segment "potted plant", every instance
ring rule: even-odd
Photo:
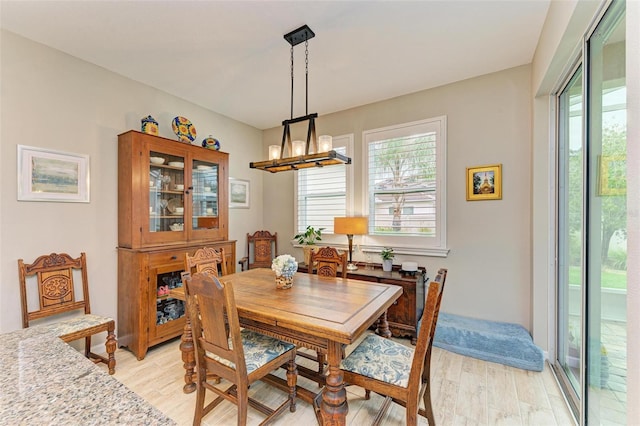
[[[392,270],[393,260],[395,256],[393,248],[388,247],[384,247],[381,252],[381,257],[383,261],[382,263],[383,269],[383,271],[388,272]]]
[[[294,237],[299,244],[303,245],[304,256],[305,264],[309,265],[310,263],[311,253],[317,241],[321,241],[322,231],[326,228],[319,228],[317,229],[312,226],[307,226],[305,231],[301,233],[296,234]]]

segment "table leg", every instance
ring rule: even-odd
[[[180,348],[182,354],[183,366],[185,370],[185,377],[184,375],[185,384],[183,388],[183,393],[191,393],[195,391],[196,385],[193,381],[195,366],[195,357],[192,330],[189,317],[185,315],[186,320],[181,339]]]
[[[322,400],[320,404],[320,414],[323,425],[345,425],[348,408],[346,396],[346,391],[343,380],[343,374],[340,368],[340,363],[342,359],[342,344],[330,341],[328,347],[327,359],[328,365],[328,374],[326,378],[326,385],[322,393]]]
[[[376,332],[379,335],[386,338],[390,338],[392,336],[387,319],[387,311],[385,311],[380,317],[378,321],[378,324]]]

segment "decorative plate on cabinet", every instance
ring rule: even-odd
[[[180,141],[190,143],[194,141],[197,135],[195,127],[186,117],[176,116],[172,121],[172,128],[174,132],[178,137]]]

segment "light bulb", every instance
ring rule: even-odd
[[[276,145],[270,145],[269,148],[269,160],[273,160],[281,158],[280,157],[280,146]]]
[[[301,156],[305,154],[305,142],[301,140],[296,140],[292,142],[293,157],[294,156]]]
[[[332,150],[332,137],[328,135],[322,135],[320,136],[319,137],[319,152],[327,152]]]

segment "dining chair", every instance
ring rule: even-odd
[[[316,251],[312,251],[310,261],[310,265],[307,272],[310,274],[316,274],[321,277],[339,277],[346,278],[347,256],[346,252],[341,253],[336,249],[332,247],[319,247]],[[323,353],[317,351],[315,355],[305,352],[299,352],[298,355],[305,358],[318,363],[318,368],[317,373],[319,377],[323,376],[326,358]],[[323,383],[318,384],[323,385]]]
[[[223,275],[227,275],[226,254],[224,248],[216,249],[209,247],[203,247],[195,251],[193,256],[190,256],[187,252],[185,255],[185,270],[191,273],[202,272],[206,272],[216,276]],[[221,268],[217,268],[219,264]]]
[[[336,249],[332,247],[321,247],[311,253],[311,264],[313,267],[308,267],[308,273],[312,274],[315,272],[318,276],[325,277],[339,277],[346,278],[347,256],[346,252],[341,253]]]
[[[296,350],[294,345],[247,329],[241,330],[232,286],[220,282],[215,276],[206,273],[184,274],[186,301],[191,322],[196,356],[196,403],[193,424],[200,425],[202,418],[226,399],[238,406],[238,425],[245,425],[247,421],[247,410],[250,405],[268,416],[262,424],[269,422],[287,408],[294,413],[296,409],[297,368],[295,362]],[[248,396],[250,385],[285,365],[289,394],[287,399],[275,410]],[[228,381],[232,385],[224,389],[215,386],[206,379],[212,374]],[[205,395],[207,390],[214,392],[218,396],[205,407]]]
[[[270,268],[273,259],[277,253],[277,232],[272,234],[268,231],[264,230],[260,230],[251,234],[247,233],[247,255],[238,261],[242,270],[248,269],[261,268]]]
[[[115,335],[115,322],[112,318],[91,314],[86,256],[83,251],[77,259],[65,253],[54,253],[40,256],[31,264],[26,264],[22,258],[18,260],[23,329],[35,325],[33,321],[40,320],[37,326],[47,326],[66,343],[84,338],[85,342],[84,355],[95,363],[105,363],[110,375],[115,373],[117,341]],[[106,357],[91,352],[91,337],[106,331]],[[37,289],[38,296],[38,308],[33,310],[28,308],[36,305],[34,294]],[[81,279],[81,286],[75,286],[74,277]],[[68,315],[74,311],[82,311],[82,315]],[[50,319],[57,316],[56,321],[46,321],[45,318]]]
[[[365,399],[369,399],[371,390],[386,397],[373,423],[378,426],[392,401],[406,408],[405,424],[410,426],[417,425],[417,416],[420,415],[427,418],[429,425],[435,425],[435,421],[430,392],[430,367],[431,349],[444,287],[444,283],[432,281],[428,288],[423,316],[423,323],[419,332],[415,348],[406,346],[393,340],[370,334],[344,359],[341,365],[345,383],[365,388]],[[421,399],[424,403],[424,409],[420,408]]]

